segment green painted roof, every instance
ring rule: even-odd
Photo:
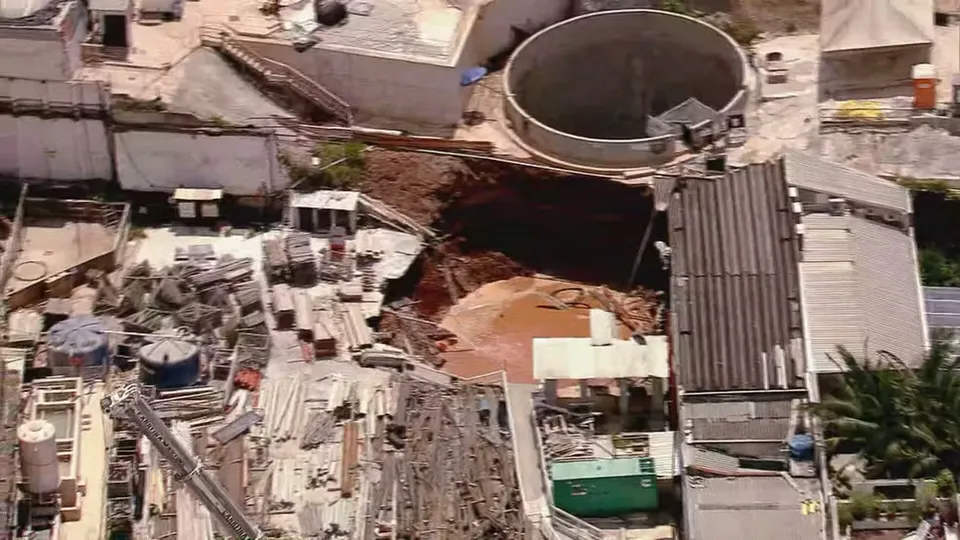
[[[618,458],[614,459],[607,459],[576,461],[560,461],[551,463],[551,480],[558,481],[594,478],[604,478],[649,475],[655,475],[654,464],[652,458]]]

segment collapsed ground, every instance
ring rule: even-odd
[[[482,160],[466,160],[425,154],[376,150],[368,153],[363,177],[356,188],[387,203],[440,233],[443,239],[426,253],[394,292],[394,296],[410,294],[420,314],[431,319],[441,316],[457,300],[451,297],[451,280],[459,298],[490,282],[518,276],[545,274],[567,280],[624,289],[644,231],[650,221],[651,199],[646,190],[601,179],[562,175]],[[641,263],[637,286],[652,290],[664,290],[667,282],[652,242]],[[666,237],[665,220],[656,219],[653,240]]]
[[[530,380],[531,337],[577,336],[587,331],[586,308],[595,307],[617,312],[624,332],[653,332],[667,279],[653,242],[666,237],[666,221],[658,216],[634,286],[626,284],[653,209],[648,190],[603,179],[563,175],[490,161],[375,149],[366,153],[362,176],[351,186],[391,205],[442,236],[427,249],[404,279],[395,283],[388,292],[388,302],[410,303],[396,313],[386,312],[380,328],[400,337],[393,342],[424,356],[464,377],[500,370],[517,372],[517,380]]]

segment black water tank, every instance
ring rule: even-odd
[[[338,0],[315,0],[315,9],[317,22],[322,25],[327,26],[335,26],[342,23],[346,19],[348,14],[345,4]]]

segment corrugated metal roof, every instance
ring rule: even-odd
[[[761,401],[750,400],[742,401],[720,402],[713,401],[705,402],[685,402],[684,407],[684,417],[691,419],[722,420],[733,421],[761,418],[789,418],[793,408],[793,401],[789,399],[773,399],[775,400]]]
[[[754,440],[785,440],[789,430],[789,420],[793,406],[793,400],[777,399],[766,401],[711,402],[684,403],[683,416],[692,423],[694,441],[699,442],[714,440],[737,440],[741,441]]]
[[[841,345],[858,355],[879,350],[890,351],[909,365],[914,365],[921,360],[926,342],[924,316],[921,305],[916,254],[912,233],[858,216],[832,216],[824,214],[809,214],[802,219],[806,228],[801,274],[813,371],[820,373],[837,373],[843,369],[827,355],[835,355],[837,346]]]
[[[700,470],[716,474],[721,474],[732,475],[737,473],[740,468],[738,458],[723,453],[703,449],[693,445],[688,444],[684,444],[683,449],[685,467],[692,469]]]
[[[552,481],[574,480],[592,478],[608,478],[634,476],[655,473],[642,458],[612,458],[608,459],[568,461],[555,461],[550,464],[551,477]]]
[[[645,336],[646,344],[642,345],[633,340],[613,339],[609,345],[594,346],[591,338],[533,338],[533,372],[535,378],[541,380],[555,380],[562,379],[577,380],[646,377],[668,378],[669,374],[667,336]]]
[[[909,191],[898,185],[861,171],[808,154],[792,150],[785,150],[786,176],[788,184],[835,197],[839,197],[870,206],[886,208],[906,213],[912,212],[912,208]]]
[[[346,191],[321,190],[308,193],[292,192],[290,195],[290,207],[297,208],[305,208],[326,209],[348,211],[355,211],[357,208],[360,194],[358,192]]]
[[[677,432],[673,431],[664,431],[660,432],[648,432],[649,447],[649,455],[654,461],[655,468],[657,477],[664,479],[674,478],[680,474],[679,460],[679,456],[677,452]]]
[[[193,188],[177,188],[174,192],[173,198],[176,200],[193,201],[212,201],[222,199],[223,195],[223,190],[219,189]]]
[[[782,160],[731,170],[722,180],[685,179],[685,186],[675,193],[669,214],[672,278],[671,290],[675,355],[679,381],[686,391],[763,389],[778,387],[775,358],[782,352],[788,387],[803,387],[802,379],[797,376],[793,358],[802,334],[799,307],[799,291],[795,235]]]
[[[818,486],[816,482],[795,478],[792,482],[801,489],[796,489],[782,477],[764,477],[691,478],[684,484],[684,507],[687,523],[687,540],[739,540],[757,538],[776,538],[782,540],[808,540],[820,538],[821,513],[803,513],[803,502],[809,498],[817,499]]]
[[[821,0],[820,44],[822,53],[831,53],[916,45],[932,44],[934,39],[934,0]]]

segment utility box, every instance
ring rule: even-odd
[[[656,472],[652,458],[618,458],[583,461],[564,461],[552,463],[551,470],[554,504],[562,510],[579,517],[611,517],[635,512],[657,509],[659,502]]]

